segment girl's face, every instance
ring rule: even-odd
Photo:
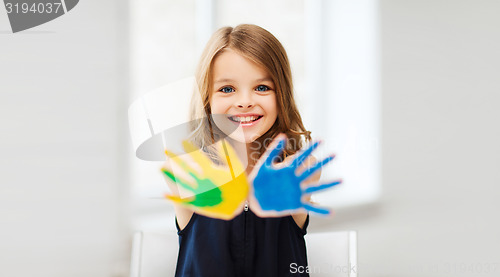
[[[270,76],[266,70],[231,49],[227,48],[214,59],[213,70],[212,88],[210,99],[211,112],[214,117],[214,121],[218,128],[231,138],[241,142],[249,143],[255,140],[268,131],[277,119],[277,107],[275,90],[275,86]]]

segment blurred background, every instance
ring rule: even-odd
[[[131,103],[151,90],[192,75],[202,49],[211,34],[221,26],[253,23],[266,28],[282,42],[290,57],[298,105],[306,125],[313,135],[326,141],[321,153],[337,152],[337,160],[325,170],[322,178],[343,177],[346,183],[327,194],[317,196],[317,202],[335,208],[335,218],[312,218],[308,231],[354,230],[358,232],[359,275],[365,276],[498,276],[500,272],[500,223],[496,216],[500,207],[500,109],[500,22],[498,1],[431,1],[359,0],[309,1],[137,0],[82,1],[65,16],[31,29],[12,35],[6,12],[0,10],[0,276],[128,276],[132,234],[137,230],[174,232],[173,207],[160,197],[167,189],[158,170],[160,163],[141,161],[135,157],[128,128],[127,109]]]

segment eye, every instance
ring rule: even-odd
[[[264,92],[269,90],[271,89],[267,86],[263,85],[259,85],[256,89],[257,91]]]
[[[224,87],[218,90],[224,93],[229,93],[234,92],[234,89],[230,87]]]

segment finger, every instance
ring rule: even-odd
[[[173,173],[170,169],[163,168],[161,169],[162,171],[166,176],[167,177],[172,181],[175,183],[176,181],[176,179]]]
[[[163,169],[162,170],[167,177],[172,181],[177,184],[186,189],[192,191],[194,190],[193,186],[190,185],[189,182],[186,181],[179,177],[176,177],[171,170]],[[190,176],[193,176],[195,178],[197,177],[192,175]]]
[[[193,159],[196,163],[198,163],[204,170],[208,166],[213,163],[206,155],[204,155],[200,148],[196,147],[195,145],[190,142],[186,140],[185,139],[182,143],[184,149]]]
[[[195,180],[196,184],[199,184],[201,180],[194,172],[188,172],[189,175]]]
[[[177,157],[178,155],[166,149],[165,148],[165,153],[168,157],[173,158]]]
[[[303,204],[304,208],[309,211],[312,212],[322,215],[327,215],[331,214],[331,211],[329,209],[321,208],[308,204]]]
[[[179,197],[174,195],[167,194],[166,193],[165,198],[174,202],[175,203],[185,203],[186,201]]]
[[[304,191],[306,195],[314,192],[324,190],[332,187],[336,185],[341,184],[342,181],[340,180],[338,181],[334,181],[329,183],[312,186],[307,187]]]
[[[284,148],[286,140],[286,136],[278,135],[275,139],[270,147],[266,152],[265,155],[267,155],[267,157],[265,161],[265,164],[270,166],[272,165],[275,158],[278,157]]]
[[[166,149],[165,148],[165,152],[168,157],[170,157],[170,161],[178,166],[184,170],[188,172],[194,172],[194,169],[187,164],[180,156]],[[165,168],[162,169],[165,170]]]
[[[232,178],[234,179],[242,173],[243,173],[244,169],[242,164],[239,158],[234,149],[229,143],[224,140],[222,140],[222,145],[218,145],[218,152],[220,157],[224,158],[225,161],[228,166],[231,173]]]
[[[299,177],[300,181],[302,181],[308,178],[321,168],[332,160],[333,160],[335,156],[333,155],[326,158],[321,161],[316,163],[315,165],[308,169],[303,172]]]
[[[305,150],[298,155],[298,157],[293,160],[292,165],[295,169],[296,168],[302,164],[306,158],[307,158],[311,155],[312,151],[316,149],[320,143],[320,141],[316,141],[318,142],[315,142]]]

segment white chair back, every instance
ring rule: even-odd
[[[290,269],[292,273],[308,270],[311,277],[357,277],[357,244],[356,232],[352,231],[344,231],[342,232],[309,233],[305,236],[306,240],[308,260],[308,268],[302,268],[296,265],[291,264]],[[174,276],[177,261],[178,249],[178,237],[175,232],[162,234],[143,232],[137,232],[134,236],[132,252],[131,269],[131,277],[157,277]]]
[[[307,249],[309,273],[311,277],[357,277],[357,235],[355,231],[339,231],[335,232],[315,233],[309,233],[305,236]]]

